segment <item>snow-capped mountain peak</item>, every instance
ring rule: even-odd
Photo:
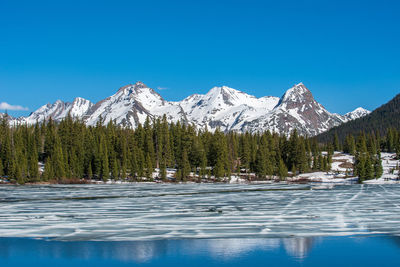
[[[349,113],[358,114],[369,114],[370,112],[370,111],[361,107],[359,107],[355,109],[355,110],[351,112]],[[347,114],[349,114],[348,112]]]
[[[142,82],[141,81],[137,81],[134,85],[135,88],[150,88]]]
[[[253,120],[246,120],[240,128],[241,131],[261,131],[265,129],[281,133],[290,133],[293,129],[297,129],[300,134],[312,136],[327,130],[334,126],[342,123],[342,119],[330,113],[320,104],[315,100],[312,94],[303,83],[299,83],[288,89],[280,99],[276,106],[270,111],[254,118]]]
[[[142,89],[148,89],[156,94],[157,94],[155,91],[147,86],[142,82],[139,81],[134,84],[129,84],[122,87],[117,91],[116,95],[124,94],[125,95],[137,94],[141,92]]]
[[[119,89],[117,93],[99,102],[91,108],[85,117],[85,119],[88,125],[94,125],[102,118],[105,124],[112,120],[124,126],[134,128],[140,123],[144,123],[147,117],[161,116],[165,113],[171,120],[175,121],[183,118],[180,113],[181,108],[170,102],[165,101],[158,93],[141,82],[137,82],[137,83],[124,86]],[[173,117],[170,113],[176,113]]]
[[[287,106],[288,104],[288,108],[290,108],[294,105],[305,104],[303,103],[309,102],[313,102],[314,100],[312,93],[311,93],[303,83],[295,84],[292,88],[288,89],[285,93],[281,98],[280,103],[286,103]]]
[[[235,89],[225,86],[221,86],[223,87],[214,87],[206,94],[206,98],[207,96],[209,102],[219,102],[218,105],[224,104],[232,106],[236,104],[243,104],[243,102],[246,98],[251,97],[253,97],[247,94]]]
[[[80,97],[78,97],[73,100],[73,101],[69,106],[69,108],[65,111],[68,112],[72,117],[76,117],[80,118],[85,115],[88,110],[93,106],[93,103],[90,101]]]
[[[31,113],[28,117],[22,117],[17,119],[18,123],[25,123],[32,124],[38,122],[42,122],[51,119],[55,121],[60,121],[65,118],[69,115],[74,118],[82,118],[93,105],[90,101],[80,97],[76,97],[72,102],[64,102],[60,100],[55,101],[53,104],[47,103],[49,104],[44,105],[35,111]]]
[[[33,124],[37,121],[41,122],[51,117],[58,122],[70,114],[73,118],[80,118],[88,125],[94,125],[101,120],[105,125],[112,120],[118,124],[126,127],[135,128],[139,123],[143,124],[147,117],[154,118],[166,115],[168,120],[172,122],[180,121],[184,123],[194,124],[198,128],[206,127],[213,132],[218,127],[223,131],[253,132],[268,130],[288,134],[295,128],[302,134],[312,136],[320,133],[349,120],[364,116],[370,112],[366,110],[359,108],[342,116],[328,112],[324,107],[315,100],[312,94],[303,83],[299,83],[288,89],[281,98],[269,96],[259,98],[226,86],[214,87],[205,94],[194,94],[178,102],[170,102],[165,100],[154,90],[141,82],[137,82],[122,87],[113,95],[93,105],[90,101],[82,98],[76,98],[71,104],[58,100],[53,104],[44,105],[28,117],[15,119],[14,122]]]
[[[347,119],[348,120],[353,120],[367,115],[372,112],[369,112],[371,111],[365,109],[361,107],[358,107],[353,111],[346,113],[343,117]]]

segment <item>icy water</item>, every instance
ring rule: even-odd
[[[314,266],[343,264],[355,265],[357,260],[371,266],[378,265],[391,266],[400,264],[400,185],[350,185],[336,186],[332,189],[314,190],[308,185],[265,184],[251,185],[199,184],[171,185],[166,184],[132,184],[128,185],[0,186],[0,266],[22,266],[31,261],[43,266],[57,265],[114,266],[123,265],[175,266],[179,263],[186,263],[192,266],[203,265],[240,265],[244,264],[278,266]],[[329,262],[326,257],[334,257]]]

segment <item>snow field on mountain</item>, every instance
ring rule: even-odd
[[[214,87],[205,95],[195,94],[177,102],[164,100],[159,94],[141,82],[121,87],[115,94],[94,104],[82,98],[77,98],[71,103],[58,100],[53,104],[44,105],[27,117],[22,117],[11,120],[11,123],[21,124],[25,123],[32,124],[45,121],[51,118],[56,121],[60,121],[69,115],[75,118],[81,119],[88,125],[94,126],[101,118],[105,125],[112,120],[125,127],[134,128],[139,124],[143,124],[148,116],[152,118],[166,116],[169,122],[175,122],[180,121],[187,124],[193,124],[199,129],[207,128],[211,131],[215,131],[218,127],[222,131],[252,132],[273,131],[278,133],[289,134],[293,129],[297,129],[300,134],[311,136],[321,133],[344,122],[367,115],[369,111],[359,108],[342,116],[338,114],[328,112],[325,108],[314,99],[311,93],[301,82],[288,90],[281,98],[269,96],[259,98],[226,86]]]

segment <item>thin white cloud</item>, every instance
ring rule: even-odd
[[[158,90],[167,90],[169,88],[163,87],[157,87]]]
[[[25,111],[30,110],[26,107],[25,107],[18,105],[11,105],[5,102],[1,102],[0,105],[0,110],[4,110],[19,111]]]

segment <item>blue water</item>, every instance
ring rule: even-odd
[[[369,237],[329,237],[304,240],[297,244],[307,246],[299,253],[284,244],[285,240],[277,239],[271,241],[272,246],[268,245],[268,239],[261,239],[245,240],[242,248],[240,239],[234,240],[234,246],[228,244],[233,240],[169,240],[147,241],[128,241],[124,242],[114,241],[87,241],[69,242],[36,240],[21,238],[0,238],[0,266],[99,266],[252,266],[400,266],[400,239],[388,236],[373,236]],[[289,242],[296,244],[295,240]]]

